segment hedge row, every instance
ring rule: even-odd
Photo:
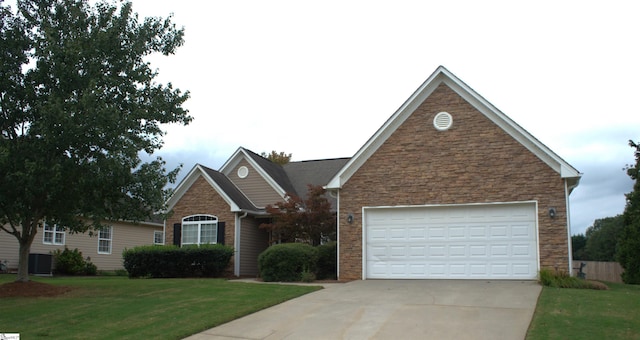
[[[123,251],[124,266],[127,271],[130,278],[143,277],[161,278],[180,277],[213,277],[220,276],[228,265],[233,254],[233,248],[228,246],[216,244],[212,245],[189,246],[181,248],[173,245],[157,246],[142,246]]]
[[[315,247],[307,244],[299,243],[292,243],[275,245],[270,247],[258,256],[258,262],[260,275],[264,281],[270,282],[279,281],[277,282],[311,281],[316,278],[320,279],[335,278],[336,274],[336,261],[337,247],[335,242]]]

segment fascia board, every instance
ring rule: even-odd
[[[441,77],[442,72],[447,70],[441,65],[400,107],[376,132],[356,153],[349,161],[329,182],[325,187],[327,189],[339,189],[391,135],[418,107],[437,87],[440,83],[437,78]]]
[[[240,211],[240,209],[237,205],[218,185],[211,177],[207,175],[206,171],[203,170],[199,164],[196,164],[190,172],[181,182],[167,202],[167,209],[168,211],[172,210],[175,205],[186,192],[195,182],[199,176],[203,177],[225,201],[229,205],[232,212]]]
[[[341,187],[388,138],[431,94],[443,82],[483,114],[547,164],[564,178],[578,178],[582,175],[574,168],[481,96],[441,65],[405,102],[365,144],[352,158],[329,182],[324,188],[329,189],[337,189]]]
[[[243,148],[239,147],[234,153],[223,165],[218,171],[228,176],[231,170],[240,162],[242,158],[241,155],[245,155],[246,158],[246,153],[243,152]]]
[[[561,178],[576,177],[581,177],[579,171],[574,168],[554,152],[523,128],[481,96],[454,75],[445,70],[448,74],[445,83],[484,115],[544,162],[561,176]]]
[[[186,192],[194,183],[198,176],[198,172],[202,172],[202,170],[199,166],[199,164],[196,164],[178,185],[171,196],[167,201],[167,211],[172,210],[175,205]]]
[[[201,175],[202,175],[205,179],[214,189],[225,201],[230,206],[230,210],[233,212],[237,212],[241,211],[240,207],[226,194],[224,190],[223,190],[219,186],[204,170],[200,168]]]

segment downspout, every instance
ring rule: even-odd
[[[573,266],[572,261],[573,263],[572,252],[571,230],[570,219],[570,211],[569,192],[568,181],[566,178],[564,182],[565,186],[565,190],[566,210],[567,226],[568,248],[568,259],[569,267],[568,269],[571,277],[574,275],[572,270]]]
[[[340,277],[340,190],[336,190],[336,221],[336,245],[337,243],[336,250],[336,277],[339,281]]]
[[[235,252],[234,261],[234,275],[237,277],[241,276],[239,272],[240,270],[240,240],[241,224],[241,220],[247,216],[249,212],[245,212],[241,217],[238,212],[235,215],[235,220],[234,243]]]
[[[163,220],[163,245],[167,244],[166,243],[166,216]]]

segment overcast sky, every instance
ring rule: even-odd
[[[178,88],[191,91],[191,98],[185,105],[195,119],[190,126],[168,126],[164,147],[159,153],[172,167],[184,163],[183,176],[198,162],[218,170],[240,145],[256,152],[284,151],[293,154],[293,161],[352,156],[440,64],[445,66],[464,82],[585,175],[571,196],[572,234],[581,233],[597,219],[622,214],[625,203],[624,194],[632,190],[632,182],[621,169],[634,161],[632,149],[627,145],[628,139],[640,140],[640,88],[639,3],[632,1],[536,1],[527,6],[514,1],[357,1],[181,1],[133,0],[134,10],[142,16],[166,16],[173,12],[176,25],[185,27],[185,44],[174,56],[151,58],[152,66],[158,68],[161,82],[171,81]]]

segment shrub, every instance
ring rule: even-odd
[[[318,250],[310,245],[299,243],[290,243],[271,246],[259,255],[258,259],[258,263],[260,274],[263,280],[268,282],[279,281],[289,282],[296,281],[301,281],[303,272],[315,273],[318,256]],[[309,278],[307,273],[304,278]]]
[[[542,268],[539,273],[539,280],[542,285],[550,287],[563,288],[589,289],[606,290],[609,288],[602,283],[594,281],[590,281],[570,276],[568,273],[546,268]]]
[[[54,263],[54,271],[56,274],[69,275],[97,275],[97,267],[89,260],[84,259],[81,252],[76,248],[72,251],[66,247],[63,251],[57,250],[53,251]]]
[[[174,277],[213,277],[220,276],[228,265],[233,254],[233,248],[225,245],[216,244],[214,245],[207,245],[180,247],[171,245],[159,246],[140,246],[123,252],[124,267],[127,271],[130,278],[141,277],[151,277],[155,278]]]
[[[318,251],[318,257],[317,270],[316,275],[318,279],[337,279],[337,243],[334,241],[317,247]]]

